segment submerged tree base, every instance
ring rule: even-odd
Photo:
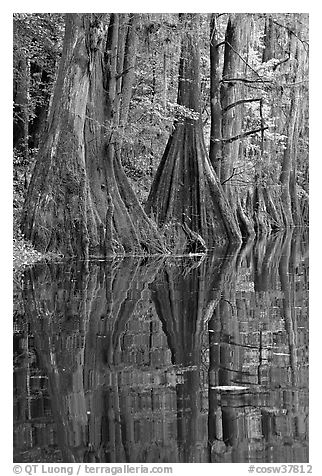
[[[110,80],[106,63],[102,58],[106,41],[101,15],[83,14],[68,14],[62,56],[44,142],[41,147],[24,206],[23,221],[24,234],[41,253],[51,251],[67,256],[87,259],[91,256],[105,256],[120,254],[164,253],[165,250],[155,224],[145,214],[124,173],[114,143],[109,135],[108,121],[112,121],[111,98],[107,89]]]
[[[288,220],[283,203],[282,191],[280,186],[266,186],[258,183],[255,187],[249,188],[246,192],[237,194],[237,216],[239,225],[243,238],[268,235],[277,231],[289,230],[295,227],[308,227],[309,223],[308,218],[308,196],[303,189],[299,199],[299,205],[293,214],[291,222]]]
[[[174,123],[174,130],[169,139],[164,153],[156,174],[146,206],[147,213],[154,216],[160,226],[173,222],[181,225],[183,232],[186,236],[187,245],[186,250],[195,249],[208,249],[225,246],[229,243],[241,243],[241,236],[236,219],[225,196],[220,183],[210,162],[204,140],[201,116],[200,89],[200,64],[198,38],[199,19],[197,14],[182,14],[182,20],[187,26],[182,39],[179,75],[178,104],[189,111]]]
[[[147,213],[153,215],[160,226],[173,222],[181,225],[183,236],[186,235],[187,243],[186,249],[189,253],[190,248],[207,249],[226,246],[228,242],[240,242],[241,240],[237,225],[208,157],[203,138],[201,126],[193,121],[186,119],[184,123],[177,124],[174,132],[170,139],[156,175],[146,206]]]

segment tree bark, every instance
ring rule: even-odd
[[[276,133],[286,135],[286,142],[283,154],[279,156],[279,151],[273,140],[265,140],[265,160],[272,165],[276,162],[282,163],[280,177],[275,176],[280,188],[279,194],[275,193],[274,200],[277,209],[281,207],[281,213],[277,214],[279,228],[284,227],[288,228],[303,223],[300,216],[300,209],[297,182],[297,170],[299,142],[300,133],[303,121],[302,117],[305,105],[300,92],[305,73],[306,52],[303,45],[294,31],[287,28],[281,29],[282,25],[275,21],[272,16],[268,16],[265,23],[263,61],[266,62],[275,58],[280,61],[272,69],[278,68],[279,75],[284,76],[287,85],[296,84],[286,93],[281,86],[278,97],[272,102],[271,115],[276,118]],[[281,37],[283,38],[283,42],[287,44],[288,52],[281,51]],[[276,224],[276,217],[270,215],[274,227]],[[294,29],[298,28],[295,23]]]
[[[284,151],[282,162],[282,166],[280,178],[281,188],[281,197],[285,218],[285,226],[288,228],[293,226],[294,224],[292,209],[292,172],[296,165],[296,145],[294,141],[297,135],[298,119],[300,104],[299,92],[298,87],[294,87],[291,93],[291,96],[289,112],[289,119],[287,123],[287,128],[286,132],[287,136],[286,147]],[[291,35],[290,42],[290,56],[294,57],[296,62],[290,75],[290,79],[295,82],[297,81],[299,75],[300,65],[297,57],[298,55],[298,50],[297,39]],[[293,192],[293,203],[295,197]],[[295,188],[295,182],[293,182],[294,186]]]
[[[103,256],[108,252],[139,253],[143,251],[158,252],[163,250],[156,227],[145,214],[130,186],[119,161],[115,159],[115,146],[112,135],[116,88],[115,72],[117,53],[117,14],[111,16],[110,31],[105,58],[103,52],[105,42],[103,25],[104,15],[88,14],[67,14],[63,50],[44,142],[41,147],[24,206],[23,227],[26,238],[31,240],[38,250],[58,252],[64,255],[82,257],[86,259],[90,256]]]
[[[286,148],[284,152],[282,164],[282,169],[280,178],[281,186],[281,198],[284,210],[285,218],[285,227],[293,227],[292,206],[290,188],[291,173],[292,167],[292,159],[293,139],[294,131],[296,120],[296,104],[297,102],[295,97],[291,98],[290,116],[288,125],[287,138],[287,143]]]
[[[275,57],[276,57],[276,55],[275,46],[277,41],[276,28],[273,22],[273,20],[271,16],[269,16],[265,18],[264,36],[264,47],[262,57],[262,62],[266,62]]]
[[[146,207],[147,213],[153,213],[160,225],[173,222],[180,224],[185,231],[192,231],[198,242],[204,241],[207,248],[224,245],[228,242],[241,242],[241,237],[238,226],[223,192],[209,159],[204,141],[201,118],[200,101],[199,57],[198,34],[198,16],[194,14],[183,14],[184,21],[186,26],[182,40],[181,55],[179,73],[178,104],[190,110],[190,116],[176,121],[174,125],[174,131],[170,137],[150,191]],[[194,242],[192,237],[189,242]]]
[[[222,158],[220,179],[221,183],[225,182],[224,189],[228,196],[232,195],[231,184],[227,179],[232,175],[233,167],[238,157],[239,145],[238,141],[230,143],[228,139],[241,134],[241,119],[240,108],[236,107],[228,107],[241,98],[240,83],[226,82],[227,79],[236,77],[236,72],[241,68],[241,58],[235,53],[241,50],[241,42],[243,15],[241,14],[229,15],[225,38],[225,45],[223,75],[223,80],[221,84],[220,93],[221,107],[223,112],[222,119]]]
[[[120,115],[120,122],[122,127],[127,123],[130,105],[130,100],[132,96],[132,89],[135,77],[135,69],[137,49],[138,39],[138,35],[137,30],[139,22],[139,14],[129,14],[129,24],[126,39],[122,77],[122,99]]]
[[[218,14],[211,14],[210,27],[210,98],[211,120],[210,140],[209,159],[218,177],[220,177],[221,165],[221,141],[222,137],[221,132],[221,128],[222,114],[220,96],[220,85],[221,75],[219,65],[220,63],[218,31],[217,20]]]

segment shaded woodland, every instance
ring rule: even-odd
[[[217,250],[223,252],[230,246],[237,246],[248,237],[260,238],[274,232],[308,224],[308,15],[300,13],[193,14],[28,14],[16,13],[13,18],[14,34],[14,118],[14,222],[16,239],[23,237],[42,253],[53,252],[67,257],[90,258],[123,255],[159,255]]]
[[[308,124],[308,14],[299,13],[183,13],[179,14],[125,13],[15,13],[13,49],[14,245],[33,252],[43,261],[21,269],[14,277],[14,458],[15,462],[142,463],[308,462]]]

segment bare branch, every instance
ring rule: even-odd
[[[273,70],[274,72],[277,68],[278,67],[280,66],[289,60],[290,60],[290,54],[289,52],[289,56],[285,58],[273,66]]]
[[[125,75],[126,74],[132,69],[135,67],[133,66],[130,67],[124,70],[120,73],[115,76],[116,79],[118,79]]]
[[[235,102],[229,105],[225,108],[224,107],[223,112],[227,112],[230,109],[240,104],[252,102],[258,102],[262,100],[262,98],[255,98],[251,99],[242,99]]]
[[[215,45],[217,49],[218,47],[219,49],[219,47],[224,45],[227,43],[224,41],[221,42]]]
[[[227,179],[222,182],[221,183],[222,186],[224,184],[233,178],[235,176],[241,175],[243,172],[241,171],[237,173],[236,172],[236,168],[233,168],[232,174]]]
[[[232,174],[227,179],[222,182],[221,181],[221,185],[222,185],[229,181],[235,174],[236,168],[233,168]]]
[[[240,81],[248,84],[249,83],[272,83],[272,81],[270,80],[256,79],[238,78],[226,78],[219,81],[222,83],[236,82]]]
[[[308,83],[310,81],[307,79],[305,80],[300,81],[296,82],[290,83],[285,83],[281,86],[286,87],[291,87],[299,85],[304,83]]]
[[[261,132],[268,129],[268,126],[264,126],[266,127],[260,127],[260,128],[249,131],[242,133],[230,138],[226,139],[220,139],[220,141],[226,143],[230,143],[236,140],[241,139],[250,135],[254,134],[258,132]]]

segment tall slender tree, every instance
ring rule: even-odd
[[[179,72],[178,101],[179,106],[183,107],[188,112],[184,118],[176,121],[155,177],[146,206],[147,213],[153,213],[157,220],[161,224],[172,222],[179,224],[179,230],[188,237],[188,247],[195,249],[201,246],[209,248],[228,242],[239,242],[241,238],[236,220],[224,195],[220,184],[209,159],[204,140],[201,117],[200,98],[200,68],[198,32],[199,24],[199,14],[181,14],[183,31]]]
[[[284,15],[268,15],[265,20],[263,63],[273,62],[273,70],[277,76],[280,87],[274,89],[275,97],[270,100],[271,114],[275,119],[274,132],[276,138],[280,135],[283,139],[283,148],[281,142],[266,140],[265,145],[266,157],[270,164],[276,164],[276,171],[280,171],[280,176],[276,176],[276,182],[280,188],[280,192],[277,198],[280,205],[281,213],[276,217],[281,226],[290,227],[303,223],[300,214],[298,179],[297,169],[301,158],[298,152],[302,133],[305,127],[306,103],[305,83],[307,78],[307,66],[308,44],[305,38],[307,27],[307,17],[302,14],[300,19],[297,14],[291,16]]]
[[[221,131],[222,113],[220,95],[220,82],[222,78],[220,67],[220,46],[218,27],[218,14],[212,12],[210,22],[210,105],[211,121],[210,140],[209,157],[218,177],[220,177],[221,165],[221,151],[222,129]]]
[[[220,97],[222,112],[222,154],[220,179],[223,184],[226,193],[231,192],[231,183],[229,179],[233,173],[233,168],[236,162],[238,156],[239,146],[239,141],[232,139],[241,133],[241,112],[236,103],[240,98],[240,85],[236,78],[238,78],[241,67],[241,59],[238,53],[241,49],[241,43],[243,16],[242,14],[233,14],[229,16],[226,30],[223,71],[220,92]]]

